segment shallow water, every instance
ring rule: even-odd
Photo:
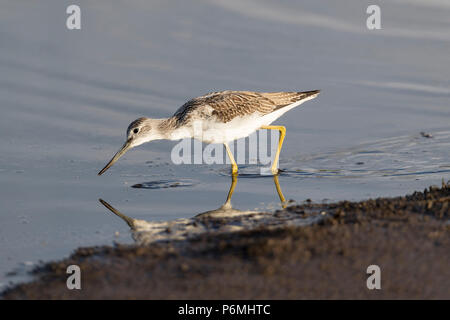
[[[450,7],[447,1],[397,0],[382,4],[382,30],[368,31],[365,24],[368,1],[325,2],[309,1],[223,1],[129,1],[110,6],[92,2],[82,4],[82,30],[70,31],[65,28],[66,4],[60,1],[18,2],[2,1],[0,13],[0,180],[0,240],[0,283],[5,284],[14,278],[4,276],[7,271],[16,270],[19,275],[39,261],[60,258],[78,247],[133,241],[127,225],[109,213],[97,200],[103,198],[136,219],[161,221],[192,217],[199,213],[217,208],[225,201],[230,183],[229,168],[225,165],[173,165],[169,154],[176,142],[154,142],[131,151],[102,177],[96,175],[122,143],[127,125],[139,116],[165,117],[171,114],[188,99],[212,91],[227,89],[269,91],[323,89],[320,96],[283,116],[278,122],[288,128],[280,162],[280,185],[286,199],[324,201],[401,195],[450,179],[450,81],[450,19]],[[243,210],[279,208],[280,202],[271,177],[259,175],[260,167],[244,165],[232,200],[234,207]]]

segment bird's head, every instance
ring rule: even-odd
[[[144,143],[161,138],[159,131],[159,119],[142,118],[138,118],[129,125],[126,132],[126,140],[121,148],[98,174],[98,175],[102,175],[106,171],[122,156],[129,150]]]

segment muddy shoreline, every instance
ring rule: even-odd
[[[9,288],[1,294],[3,299],[450,299],[450,185],[443,183],[441,187],[434,187],[402,197],[377,199],[358,202],[345,201],[328,204],[307,203],[289,206],[273,213],[265,213],[263,222],[242,230],[226,232],[203,232],[187,238],[153,242],[148,244],[107,247],[80,248],[67,259],[46,264],[34,270],[35,280]],[[218,226],[234,225],[241,219],[239,215],[214,217],[209,215],[196,218],[193,223],[217,230]],[[82,273],[82,290],[68,290],[66,286],[66,267],[73,264],[79,265]],[[367,267],[374,264],[381,268],[381,290],[367,290]],[[327,216],[308,226],[288,222],[292,219],[308,219],[313,215]],[[284,218],[283,224],[265,223],[266,218],[273,222]],[[257,217],[257,213],[242,215],[243,218]]]

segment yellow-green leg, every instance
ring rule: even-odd
[[[224,145],[226,149],[228,155],[230,159],[232,167],[232,174],[235,175],[238,173],[238,168],[237,164],[234,159],[233,155],[227,143],[224,143]]]
[[[279,130],[280,133],[278,146],[276,154],[272,165],[271,170],[274,175],[279,173],[278,172],[278,167],[279,157],[284,139],[286,134],[286,128],[283,126],[262,126],[261,129],[274,130]]]
[[[286,206],[286,201],[281,189],[279,182],[278,175],[275,175],[273,176],[276,189],[277,192],[281,203],[282,208],[285,208]]]
[[[234,192],[237,182],[237,176],[238,175],[234,174],[232,176],[232,181],[227,197],[226,201],[224,205],[225,206],[229,206],[231,209],[231,198]]]

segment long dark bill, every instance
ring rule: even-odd
[[[105,172],[124,154],[131,148],[131,142],[129,139],[122,147],[113,157],[107,164],[98,174],[99,176],[103,174]]]

